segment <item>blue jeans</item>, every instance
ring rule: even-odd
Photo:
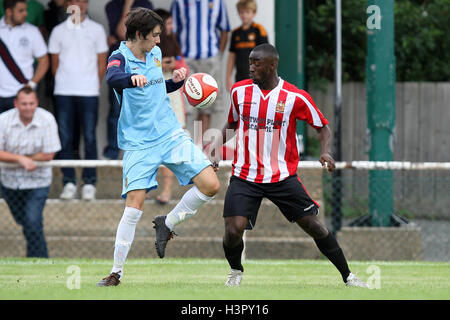
[[[49,187],[21,190],[17,190],[11,189],[1,186],[2,194],[17,224],[21,225],[23,228],[23,233],[27,242],[27,248],[26,252],[27,257],[39,257],[48,258],[48,254],[43,225],[43,212],[46,201],[48,197]]]
[[[107,119],[107,140],[108,144],[103,151],[103,156],[110,159],[115,160],[119,157],[119,151],[117,139],[117,130],[118,120],[120,115],[121,107],[114,93],[113,88],[109,85],[109,97],[110,107]]]
[[[75,118],[77,115],[81,126],[84,139],[85,159],[90,160],[97,160],[97,154],[96,126],[98,119],[98,96],[89,97],[79,96],[69,96],[55,95],[55,100],[56,116],[61,144],[61,151],[57,154],[57,159],[74,159],[74,147],[73,149]],[[96,168],[84,168],[82,174],[82,179],[85,184],[96,184]],[[70,182],[76,184],[75,170],[72,168],[62,168],[63,178],[63,185]]]
[[[0,97],[0,114],[10,109],[14,108],[14,101],[15,97]]]

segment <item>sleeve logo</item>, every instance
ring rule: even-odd
[[[119,60],[113,60],[109,62],[107,66],[107,68],[109,68],[115,66],[119,67],[121,63],[121,61]]]

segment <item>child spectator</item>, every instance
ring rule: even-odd
[[[235,83],[236,82],[249,78],[249,66],[248,57],[253,48],[260,44],[268,42],[267,32],[263,26],[254,22],[253,20],[256,14],[257,8],[257,3],[253,0],[239,0],[236,6],[242,23],[242,25],[232,31],[227,68],[227,74],[226,78],[227,82],[227,90],[229,91],[232,86],[231,76],[234,68],[236,67]]]

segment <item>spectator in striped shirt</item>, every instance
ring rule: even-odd
[[[227,126],[224,127],[223,138],[215,141],[211,148],[212,152],[211,159],[217,169],[217,160],[214,153],[230,136],[226,131],[231,129],[236,131],[236,148],[231,177],[224,204],[225,233],[223,244],[225,256],[231,268],[225,286],[239,286],[243,275],[244,269],[241,262],[241,257],[244,246],[242,238],[245,230],[254,228],[262,198],[268,198],[277,206],[288,221],[295,223],[313,238],[318,248],[337,268],[347,286],[368,287],[350,272],[345,256],[334,236],[318,219],[319,206],[308,194],[296,173],[299,161],[298,144],[296,138],[296,120],[305,121],[317,131],[322,148],[319,162],[331,172],[335,169],[335,162],[331,154],[331,135],[327,120],[316,106],[309,94],[278,77],[277,70],[279,56],[276,48],[269,44],[262,44],[253,49],[249,57],[249,79],[238,82],[231,89],[231,104]]]
[[[226,6],[223,0],[174,0],[171,9],[173,20],[173,32],[177,34],[182,49],[182,53],[192,74],[202,72],[209,74],[218,81],[219,87],[221,82],[222,76],[221,70],[222,64],[222,55],[226,47],[230,29]],[[206,130],[210,128],[211,114],[214,112],[219,112],[222,105],[222,95],[219,89],[219,94],[213,107],[202,109],[188,108],[187,112],[198,112],[197,120],[201,121],[202,125],[202,137]],[[195,141],[197,145],[200,141]]]
[[[48,257],[47,247],[43,227],[43,211],[52,181],[52,167],[37,167],[36,161],[50,161],[61,148],[56,121],[52,114],[38,106],[38,99],[35,91],[27,86],[19,90],[14,101],[15,108],[0,114],[0,161],[4,162],[17,163],[19,167],[9,168],[1,168],[0,182],[2,195],[9,207],[16,222],[23,227],[23,232],[27,242],[27,248],[26,253],[27,257]]]

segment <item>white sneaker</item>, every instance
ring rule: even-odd
[[[70,182],[65,184],[62,192],[60,196],[60,199],[66,200],[70,200],[75,198],[76,196],[77,188],[75,184]]]
[[[353,287],[359,287],[368,288],[368,285],[362,281],[354,274],[350,273],[350,274],[347,278],[346,282],[346,286]]]
[[[82,199],[85,200],[89,201],[91,200],[95,200],[96,191],[96,187],[94,185],[90,184],[84,184],[82,188]]]
[[[230,286],[228,287],[235,286],[240,286],[241,280],[242,280],[243,272],[239,270],[233,269],[231,269],[230,274],[229,272],[228,278],[225,284],[225,286]]]

